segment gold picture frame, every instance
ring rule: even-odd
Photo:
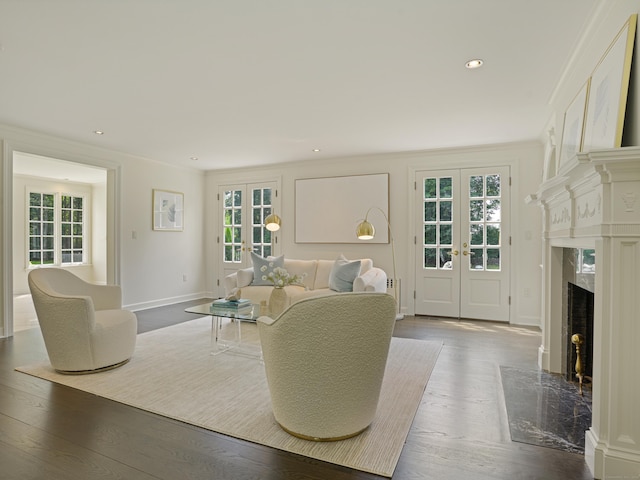
[[[153,189],[152,194],[152,223],[154,231],[183,231],[184,225],[184,197],[183,193],[179,192],[157,189]]]
[[[590,88],[590,78],[580,89],[578,93],[571,102],[565,113],[562,134],[562,138],[559,156],[559,168],[566,164],[573,157],[583,149],[585,122],[585,118],[587,110],[587,101]]]
[[[607,49],[592,73],[589,92],[584,137],[583,151],[621,147],[631,67],[637,22],[637,14],[633,14],[628,20]]]

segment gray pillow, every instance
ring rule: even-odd
[[[253,279],[250,285],[261,286],[273,286],[273,282],[268,279],[266,276],[276,268],[284,268],[284,255],[277,257],[271,257],[265,258],[252,252],[251,255],[254,271]],[[263,272],[263,266],[266,267]]]
[[[349,292],[353,291],[353,282],[359,274],[361,266],[361,260],[349,261],[341,254],[335,262],[330,273],[329,280],[329,289],[339,292]]]

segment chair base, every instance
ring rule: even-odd
[[[57,373],[68,375],[83,375],[102,372],[117,368],[129,362],[130,358],[124,360],[115,364],[95,369],[74,371],[55,369]]]
[[[284,431],[293,436],[301,439],[306,440],[318,442],[330,442],[343,440],[351,438],[356,436],[364,432],[368,427],[368,426],[354,433],[349,434],[337,437],[326,437],[328,438],[320,437],[315,437],[302,434],[294,432],[288,429],[278,422],[278,424]]]

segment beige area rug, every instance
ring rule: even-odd
[[[19,371],[88,392],[148,411],[231,436],[290,452],[391,478],[399,458],[414,417],[421,403],[425,388],[442,346],[441,342],[393,338],[376,418],[368,430],[355,438],[336,442],[314,442],[298,439],[284,432],[274,420],[263,366],[258,359],[227,353],[210,356],[210,319],[206,317],[139,335],[134,356],[129,363],[117,369],[91,375],[73,376],[57,374],[48,364],[19,367]],[[242,333],[257,340],[257,327],[253,324]]]

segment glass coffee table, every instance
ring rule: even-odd
[[[186,308],[185,312],[205,315],[211,317],[212,324],[211,333],[211,354],[216,355],[226,352],[257,358],[261,358],[262,354],[256,321],[260,314],[260,305],[255,304],[238,310],[222,309],[212,307],[212,302]]]

